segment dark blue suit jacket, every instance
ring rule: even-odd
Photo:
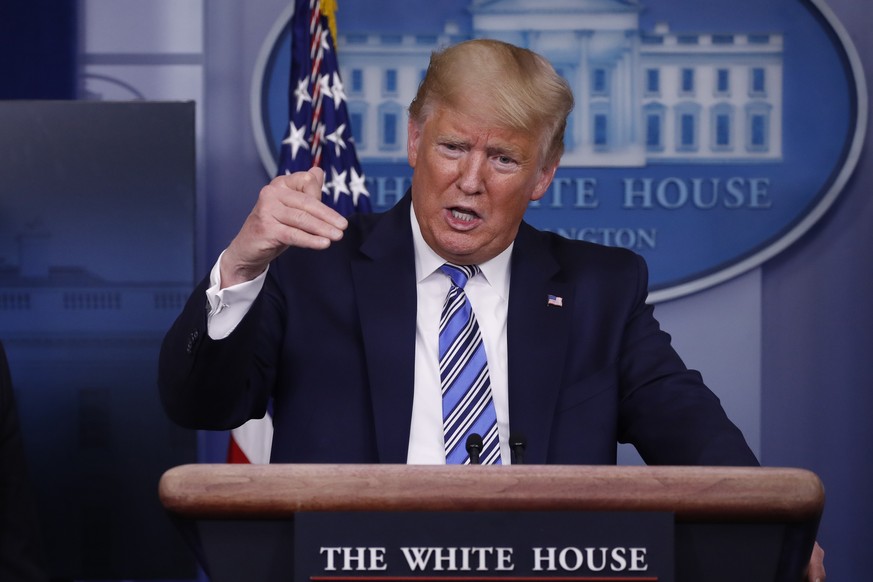
[[[227,429],[264,414],[271,394],[274,398],[273,462],[315,462],[402,463],[406,460],[413,395],[416,304],[415,272],[408,195],[386,214],[354,216],[343,240],[324,251],[289,249],[271,265],[264,289],[239,327],[226,340],[214,341],[206,337],[205,282],[201,283],[163,342],[160,365],[160,390],[166,410],[175,421],[190,428]],[[727,419],[716,397],[704,386],[698,373],[685,368],[646,303],[648,273],[643,259],[628,251],[570,240],[521,224],[512,255],[507,331],[510,429],[527,437],[527,463],[614,464],[617,441],[633,443],[649,464],[753,465],[758,463],[738,429]],[[548,304],[549,294],[562,298],[562,307]]]

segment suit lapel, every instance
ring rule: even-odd
[[[544,241],[533,228],[522,222],[513,250],[509,299],[507,336],[510,424],[511,432],[525,435],[527,442],[525,460],[529,463],[546,463],[551,429],[568,347],[568,339],[573,311],[574,285],[558,279],[560,267]]]
[[[361,258],[352,262],[352,273],[359,310],[370,385],[379,461],[387,463],[406,463],[414,387],[415,332],[417,303],[413,246],[409,215],[410,199],[408,195],[381,218],[371,232],[365,235],[361,248]]]

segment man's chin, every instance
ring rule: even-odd
[[[474,263],[477,247],[469,245],[449,244],[441,244],[438,248],[434,249],[441,257],[450,262],[457,264],[470,264]]]
[[[443,238],[440,242],[439,248],[434,249],[441,257],[452,263],[465,265],[472,264],[480,264],[492,258],[500,253],[490,253],[485,243],[479,238],[473,237],[468,234],[458,233],[453,233],[453,236]]]

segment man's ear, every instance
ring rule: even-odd
[[[546,166],[540,169],[540,174],[530,198],[533,201],[541,199],[545,194],[553,179],[558,166],[558,162],[550,166]]]
[[[408,120],[407,133],[407,148],[408,162],[411,168],[415,168],[417,160],[417,156],[421,135],[421,128],[419,124],[411,118]]]

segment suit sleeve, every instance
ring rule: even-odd
[[[621,375],[619,414],[619,441],[633,443],[647,464],[747,466],[758,465],[758,461],[747,444],[741,432],[728,418],[715,394],[705,385],[700,374],[687,368],[671,345],[670,336],[660,328],[651,305],[647,304],[648,271],[643,259],[637,256],[637,290],[623,333],[619,366]]]
[[[158,382],[162,403],[168,415],[173,421],[186,428],[214,430],[232,429],[252,418],[259,418],[265,415],[275,372],[275,353],[278,349],[280,330],[262,327],[264,311],[272,301],[262,292],[234,331],[224,339],[214,340],[208,337],[206,289],[209,283],[207,278],[195,289],[183,310],[164,338],[160,351]]]

